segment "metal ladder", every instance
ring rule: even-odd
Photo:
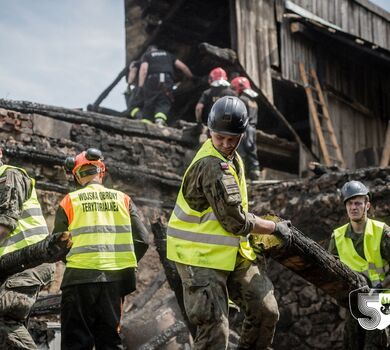
[[[335,134],[334,129],[319,81],[315,70],[311,68],[309,74],[306,73],[304,64],[300,61],[299,65],[300,73],[304,86],[309,106],[310,114],[314,124],[315,129],[319,142],[320,150],[323,156],[324,162],[326,166],[332,166],[336,165],[342,168],[345,168],[345,162]]]

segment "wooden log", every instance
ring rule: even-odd
[[[151,182],[163,185],[170,187],[177,188],[180,186],[181,178],[179,175],[161,172],[161,171],[133,166],[125,169],[117,167],[109,162],[106,162],[109,174],[121,177],[122,178],[143,178]],[[13,158],[17,158],[26,159],[33,162],[51,165],[63,165],[65,157],[60,157],[54,154],[46,153],[25,147],[26,149],[20,147],[18,148],[10,148],[8,147],[3,149],[3,153],[7,156],[11,156]],[[63,186],[52,184],[39,182],[38,184],[41,189],[52,189],[57,192],[64,193],[68,192]]]
[[[61,309],[61,294],[51,294],[44,296],[40,296],[36,302],[34,304],[31,311],[30,316],[44,315],[55,314],[59,314]]]
[[[165,273],[162,269],[155,277],[149,285],[144,293],[140,294],[134,299],[132,303],[125,311],[126,312],[130,312],[141,309],[154,295],[161,286],[165,283],[166,279]]]
[[[160,334],[154,337],[149,341],[140,347],[139,350],[155,350],[160,349],[161,346],[168,343],[169,340],[176,336],[181,332],[186,330],[186,326],[183,322],[179,321],[170,326]]]
[[[193,145],[183,137],[181,130],[170,128],[160,128],[153,124],[146,124],[138,121],[96,113],[64,108],[25,101],[19,101],[0,99],[0,108],[16,111],[23,113],[35,113],[71,123],[80,124],[85,124],[99,128],[107,131],[111,131],[120,134],[139,136],[144,136],[150,138],[176,142],[182,145]]]
[[[300,230],[295,227],[291,227],[293,235],[291,245],[286,248],[281,248],[281,243],[274,235],[254,235],[253,240],[264,252],[282,265],[289,269],[322,290],[327,294],[334,298],[342,305],[347,305],[349,293],[356,289],[364,287],[368,288],[366,279],[360,274],[358,274],[353,271],[336,257],[330,254],[316,242],[303,234]],[[279,220],[272,216],[271,220]]]

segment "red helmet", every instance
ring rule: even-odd
[[[227,75],[225,70],[220,67],[217,67],[210,71],[209,76],[209,84],[210,84],[215,81],[222,80],[228,81],[227,80]]]
[[[103,162],[103,157],[101,151],[97,149],[93,148],[89,148],[88,150],[80,153],[75,157],[67,157],[64,165],[66,170],[70,172],[70,170],[74,176],[79,168],[83,166],[88,164],[95,165],[96,169],[96,172],[91,172],[89,171],[80,177],[99,173],[104,174],[105,170],[105,165]]]
[[[231,81],[231,84],[235,91],[239,94],[241,94],[244,90],[249,89],[251,89],[251,86],[249,81],[246,77],[238,76]]]

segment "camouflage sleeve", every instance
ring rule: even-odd
[[[31,192],[31,179],[19,170],[15,169],[7,169],[0,179],[0,225],[8,227],[11,231],[15,229],[18,221],[21,215],[23,204],[29,197]]]
[[[333,234],[332,234],[329,244],[328,248],[328,252],[333,255],[336,256],[338,256],[338,253]]]
[[[383,232],[381,243],[381,254],[383,259],[390,263],[390,227],[386,225],[385,226]]]
[[[218,220],[225,230],[240,235],[246,235],[252,231],[255,223],[255,216],[244,211],[242,205],[242,200],[238,185],[234,179],[233,175],[225,173],[221,168],[221,162],[218,158],[208,157],[196,165],[192,170],[193,172],[192,177],[196,172],[197,181],[195,182],[199,188],[199,196],[204,198],[207,203],[207,207],[211,206]],[[186,192],[190,191],[192,187],[187,187]],[[186,199],[186,194],[184,193]]]
[[[55,218],[54,226],[53,231],[52,233],[63,232],[68,231],[69,221],[68,223],[68,218],[64,209],[62,206],[59,206],[56,213]]]
[[[132,229],[134,247],[136,256],[138,261],[143,257],[147,250],[149,246],[149,234],[138,213],[137,206],[131,201],[131,205],[129,209],[130,213]]]

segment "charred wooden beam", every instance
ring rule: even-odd
[[[176,129],[168,128],[161,129],[153,124],[146,124],[139,121],[135,121],[127,119],[104,115],[98,113],[75,110],[24,101],[17,101],[0,99],[0,108],[17,111],[23,113],[34,113],[50,117],[56,119],[72,123],[81,124],[85,124],[105,130],[114,132],[120,134],[139,136],[144,136],[153,139],[157,139],[176,142],[182,145],[188,145],[188,141],[182,137],[182,132]]]
[[[96,100],[92,105],[88,105],[88,110],[93,111],[97,111],[97,109],[101,102],[108,96],[111,91],[126,74],[128,70],[125,66],[119,73],[112,83],[100,94]]]
[[[164,284],[166,280],[166,276],[165,275],[164,270],[161,270],[155,277],[149,285],[144,293],[138,295],[133,301],[129,308],[126,309],[125,312],[130,312],[141,309],[154,295],[160,287]]]
[[[305,235],[295,227],[291,228],[293,234],[291,244],[289,247],[281,249],[279,240],[274,235],[261,235],[253,237],[254,241],[268,254],[275,260],[317,287],[321,289],[326,293],[337,300],[342,305],[347,306],[349,293],[354,290],[365,287],[368,288],[366,279],[361,275],[354,272],[337,258],[333,256],[317,243]]]
[[[170,340],[171,339],[176,336],[181,332],[186,330],[187,329],[186,325],[183,322],[179,321],[169,327],[158,335],[154,337],[149,341],[140,347],[139,350],[155,350],[160,349],[162,345],[167,344]]]
[[[126,168],[122,168],[111,162],[106,162],[109,174],[115,176],[122,178],[134,178],[145,179],[153,183],[175,188],[180,188],[181,178],[179,175],[172,173],[165,173],[161,171],[138,166],[134,166]],[[20,147],[14,148],[5,147],[3,150],[4,154],[13,158],[19,158],[38,163],[50,165],[62,165],[66,157],[60,157],[55,154],[45,153],[42,151],[38,151],[29,146],[24,149]],[[67,193],[68,191],[65,186],[39,182],[39,186],[43,189],[51,189],[61,193]]]

